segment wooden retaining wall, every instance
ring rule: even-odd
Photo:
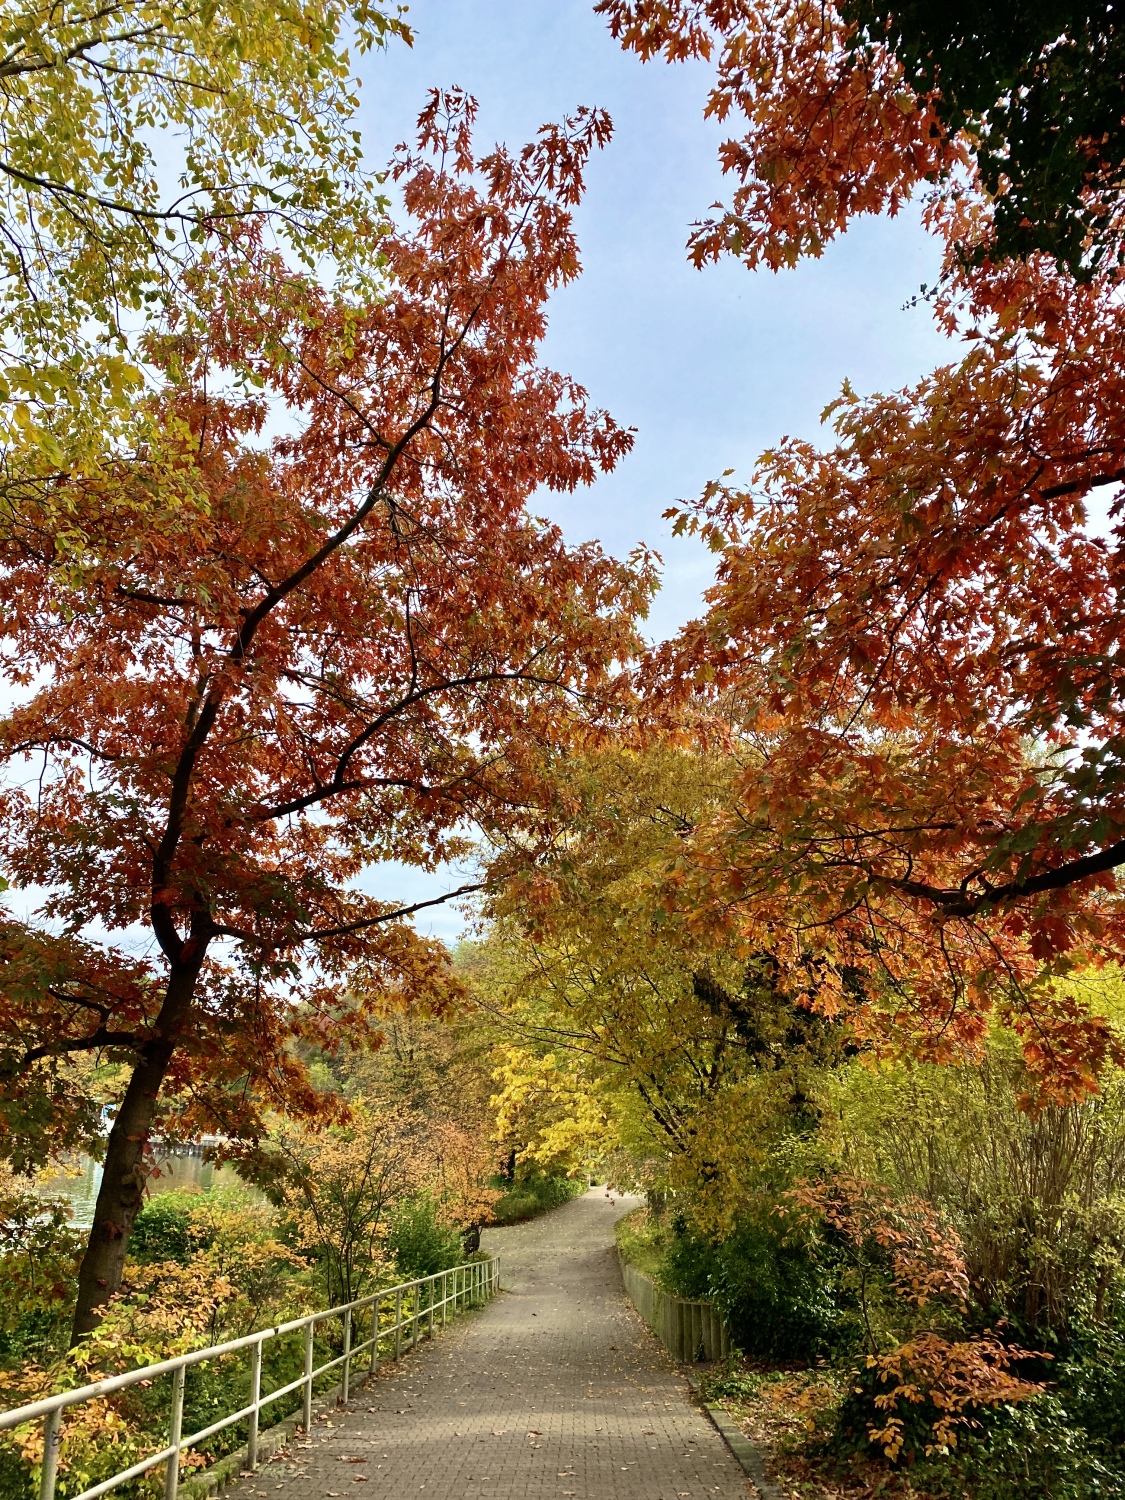
[[[633,1304],[668,1352],[677,1360],[688,1363],[700,1360],[711,1361],[725,1357],[731,1348],[729,1334],[718,1313],[709,1302],[679,1299],[660,1290],[650,1277],[629,1263],[619,1252],[626,1292]]]

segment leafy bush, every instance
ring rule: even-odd
[[[30,1360],[41,1360],[65,1346],[69,1330],[74,1277],[81,1251],[82,1237],[69,1223],[70,1208],[63,1200],[46,1201],[5,1175],[0,1184],[0,1367],[19,1366]]]
[[[110,1300],[100,1327],[74,1350],[66,1351],[65,1318],[60,1321],[60,1336],[17,1367],[0,1372],[0,1400],[8,1407],[233,1337],[306,1310],[309,1298],[307,1265],[276,1237],[277,1211],[228,1190],[209,1194],[177,1192],[144,1207],[143,1259],[128,1262],[122,1293]],[[66,1420],[59,1478],[60,1500],[108,1477],[153,1447],[167,1420],[169,1382],[167,1376],[75,1407]],[[250,1372],[246,1351],[190,1370],[185,1389],[184,1431],[199,1430],[243,1404]],[[41,1424],[0,1435],[0,1497],[31,1500],[41,1444]],[[263,1356],[263,1390],[272,1390],[298,1376],[304,1358],[299,1339],[268,1343]],[[235,1425],[203,1443],[196,1461],[211,1460],[233,1450],[245,1437],[244,1425]],[[160,1475],[136,1483],[128,1492],[136,1497],[157,1493]],[[271,1413],[280,1418],[300,1401],[295,1392]],[[41,1230],[46,1220],[40,1205],[35,1222]],[[321,1337],[331,1341],[336,1330],[325,1327]],[[66,1293],[62,1312],[68,1313],[71,1293]]]
[[[1022,1106],[1038,1085],[1025,1066],[1019,1039],[999,1026],[989,1036],[983,1061],[973,1065],[934,1064],[852,1069],[840,1089],[843,1121],[853,1158],[863,1174],[884,1182],[900,1197],[924,1198],[958,1229],[977,1322],[986,1327],[1001,1317],[1030,1345],[1065,1352],[1072,1318],[1086,1305],[1108,1321],[1125,1284],[1125,1071],[1109,1067],[1099,1079],[1099,1092],[1080,1103],[1029,1110]],[[1104,975],[1090,995],[1096,1013],[1120,1003],[1120,979]]]
[[[961,1497],[969,1493],[976,1500],[1109,1500],[1125,1492],[1125,1472],[1092,1453],[1088,1431],[1074,1423],[1063,1399],[1050,1392],[1014,1407],[1002,1407],[983,1420],[981,1431],[966,1438],[951,1454],[919,1463],[911,1472],[914,1484],[937,1496]]]
[[[740,1368],[736,1356],[727,1360],[726,1366],[705,1376],[701,1383],[702,1394],[708,1402],[744,1402],[757,1397],[762,1389],[764,1378],[761,1372]]]
[[[717,1306],[736,1345],[751,1357],[773,1359],[813,1359],[832,1354],[849,1342],[854,1330],[854,1316],[839,1292],[834,1266],[823,1256],[818,1258],[804,1240],[793,1236],[775,1214],[744,1219],[727,1239],[717,1243],[702,1238],[681,1224],[669,1244],[658,1278],[666,1290],[683,1298],[709,1300]]]
[[[135,1219],[129,1242],[129,1252],[131,1259],[142,1265],[171,1260],[186,1266],[192,1252],[191,1212],[193,1196],[182,1191],[159,1195],[145,1203]]]
[[[393,1255],[397,1274],[405,1280],[432,1275],[461,1263],[465,1258],[460,1235],[456,1229],[440,1219],[437,1205],[430,1194],[423,1191],[404,1201],[392,1214],[386,1238],[387,1249]]]
[[[1041,1393],[1041,1388],[1013,1373],[1012,1366],[1024,1356],[1024,1351],[1008,1348],[992,1337],[953,1341],[937,1333],[923,1332],[894,1350],[878,1355],[869,1355],[861,1367],[850,1372],[848,1392],[838,1411],[835,1445],[845,1450],[880,1453],[892,1462],[916,1463],[921,1456],[948,1453],[999,1409],[1009,1410]]]
[[[619,1219],[615,1225],[615,1238],[617,1246],[626,1261],[656,1281],[660,1281],[670,1235],[666,1222],[650,1208],[641,1208]]]
[[[526,1221],[541,1213],[560,1206],[586,1190],[586,1181],[582,1179],[546,1173],[538,1169],[532,1169],[518,1177],[507,1193],[495,1203],[492,1209],[493,1223],[505,1225]]]
[[[1070,1358],[1060,1364],[1055,1374],[1058,1397],[1065,1409],[1067,1424],[1084,1429],[1090,1451],[1125,1474],[1125,1328],[1079,1327],[1075,1331],[1074,1347]]]

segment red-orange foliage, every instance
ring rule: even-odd
[[[1014,1349],[989,1336],[968,1340],[949,1340],[936,1333],[921,1333],[890,1352],[869,1357],[868,1368],[880,1388],[872,1399],[880,1417],[868,1425],[867,1440],[881,1448],[887,1458],[895,1461],[902,1453],[910,1409],[928,1405],[931,1440],[924,1446],[927,1453],[954,1448],[964,1430],[979,1427],[978,1411],[991,1406],[1011,1405],[1041,1393],[1043,1387],[1011,1373],[1010,1365],[1031,1356],[1028,1350]]]
[[[1043,1387],[1011,1373],[1011,1364],[1042,1356],[1004,1343],[994,1332],[959,1339],[940,1329],[923,1329],[890,1350],[879,1347],[867,1315],[871,1281],[881,1259],[886,1261],[894,1293],[917,1312],[928,1309],[956,1316],[967,1310],[969,1282],[959,1237],[924,1201],[913,1197],[897,1201],[887,1189],[844,1174],[828,1182],[802,1183],[785,1194],[787,1212],[830,1232],[853,1274],[853,1289],[866,1323],[868,1345],[865,1384],[855,1387],[855,1394],[869,1393],[876,1417],[867,1423],[867,1438],[894,1461],[902,1451],[912,1408],[926,1408],[928,1452],[955,1446],[962,1430],[978,1425],[976,1413],[988,1406],[1014,1403],[1040,1393]]]
[[[160,494],[132,507],[127,486],[146,482],[134,466],[118,481],[79,483],[52,503],[79,506],[90,550],[75,558],[27,512],[1,542],[0,610],[10,674],[27,692],[0,727],[9,780],[0,805],[0,850],[17,883],[47,888],[41,912],[73,934],[107,931],[108,941],[52,943],[9,922],[0,1028],[15,1153],[41,1118],[62,1057],[108,1049],[133,1068],[109,1141],[102,1187],[81,1280],[76,1331],[90,1327],[119,1280],[125,1241],[143,1190],[145,1145],[154,1126],[254,1137],[264,1108],[321,1109],[291,1043],[372,1040],[385,1004],[443,1003],[456,994],[444,949],[417,936],[396,908],[364,894],[356,882],[370,863],[393,858],[428,868],[465,850],[468,834],[533,846],[559,813],[551,759],[627,703],[628,679],[615,668],[639,649],[633,625],[653,586],[647,559],[619,565],[591,545],[573,549],[525,508],[538,485],[567,490],[614,465],[631,441],[572,381],[538,364],[547,294],[579,270],[570,216],[588,154],[610,131],[597,112],[545,130],[522,154],[471,154],[472,101],[437,96],[421,118],[421,150],[394,161],[411,225],[386,239],[387,284],[365,304],[347,304],[260,252],[212,321],[209,342],[154,350],[182,376],[164,416],[181,431],[185,486],[153,527]],[[262,395],[215,394],[234,354],[262,380]],[[55,1087],[58,1139],[81,1133],[86,1102]],[[270,400],[296,421],[286,436],[268,442],[263,427]]]
[[[898,60],[880,45],[853,52],[853,31],[834,5],[817,0],[600,0],[594,9],[608,16],[612,33],[644,58],[662,54],[672,62],[690,57],[715,58],[716,74],[704,113],[721,121],[741,116],[747,133],[720,146],[722,169],[739,180],[729,210],[696,226],[689,245],[697,266],[728,253],[775,270],[809,254],[818,255],[856,213],[896,212],[919,183],[947,176],[970,159],[963,143],[946,135],[928,99],[917,97],[905,83]]]
[[[749,488],[716,483],[677,524],[701,531],[721,556],[708,611],[664,656],[665,686],[720,689],[735,698],[746,766],[736,807],[697,837],[676,877],[687,899],[734,926],[753,948],[775,953],[792,989],[830,1011],[853,1010],[860,1030],[941,1059],[975,1048],[997,1006],[1020,1028],[1046,1097],[1069,1098],[1095,1087],[1098,1068],[1120,1045],[1061,985],[1034,990],[1034,980],[1125,955],[1125,914],[1113,872],[1125,862],[1125,707],[1119,658],[1125,636],[1123,531],[1116,505],[1104,541],[1087,521],[1090,497],[1125,480],[1125,321],[1117,272],[1108,269],[1079,284],[1044,257],[992,263],[988,204],[973,189],[962,144],[944,137],[923,102],[900,90],[894,59],[876,49],[852,54],[847,29],[831,5],[746,0],[604,3],[622,39],[643,52],[719,54],[713,113],[741,110],[750,132],[725,155],[741,183],[731,215],[696,235],[697,259],[728,250],[774,267],[815,252],[858,211],[894,211],[913,185],[938,182],[926,216],[948,247],[934,314],[959,345],[954,361],[908,390],[862,400],[848,387],[833,408],[835,445],[787,441],[764,456]]]
[[[912,1306],[921,1310],[937,1300],[960,1312],[968,1308],[969,1283],[959,1236],[923,1200],[913,1197],[897,1200],[886,1188],[842,1173],[830,1181],[800,1182],[785,1194],[785,1212],[794,1213],[807,1223],[823,1223],[856,1258],[868,1255],[872,1249],[888,1258],[895,1293]]]

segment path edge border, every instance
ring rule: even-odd
[[[245,1444],[193,1476],[186,1476],[180,1480],[178,1491],[183,1500],[201,1500],[223,1488],[241,1475],[248,1457],[248,1450]],[[303,1429],[302,1415],[299,1411],[260,1431],[258,1442],[258,1455],[259,1467],[292,1439],[298,1428]],[[313,1402],[313,1419],[340,1410],[338,1402],[342,1394],[342,1385],[338,1385]]]
[[[688,1384],[698,1403],[722,1438],[733,1456],[764,1500],[786,1500],[783,1491],[766,1474],[761,1453],[724,1408],[703,1398],[698,1380],[688,1375]]]
[[[756,1488],[763,1500],[785,1500],[782,1490],[767,1477],[760,1452],[746,1436],[723,1408],[703,1402],[705,1412],[724,1440],[735,1458]]]

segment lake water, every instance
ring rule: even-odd
[[[221,1186],[239,1187],[257,1197],[253,1190],[248,1189],[230,1166],[216,1166],[199,1155],[184,1155],[158,1158],[159,1176],[149,1176],[148,1190],[151,1195],[187,1188],[197,1188],[204,1191]],[[87,1228],[91,1225],[102,1175],[102,1165],[87,1157],[76,1159],[73,1172],[60,1174],[42,1183],[38,1190],[46,1197],[65,1198],[70,1202],[73,1212],[73,1223],[79,1228]]]

